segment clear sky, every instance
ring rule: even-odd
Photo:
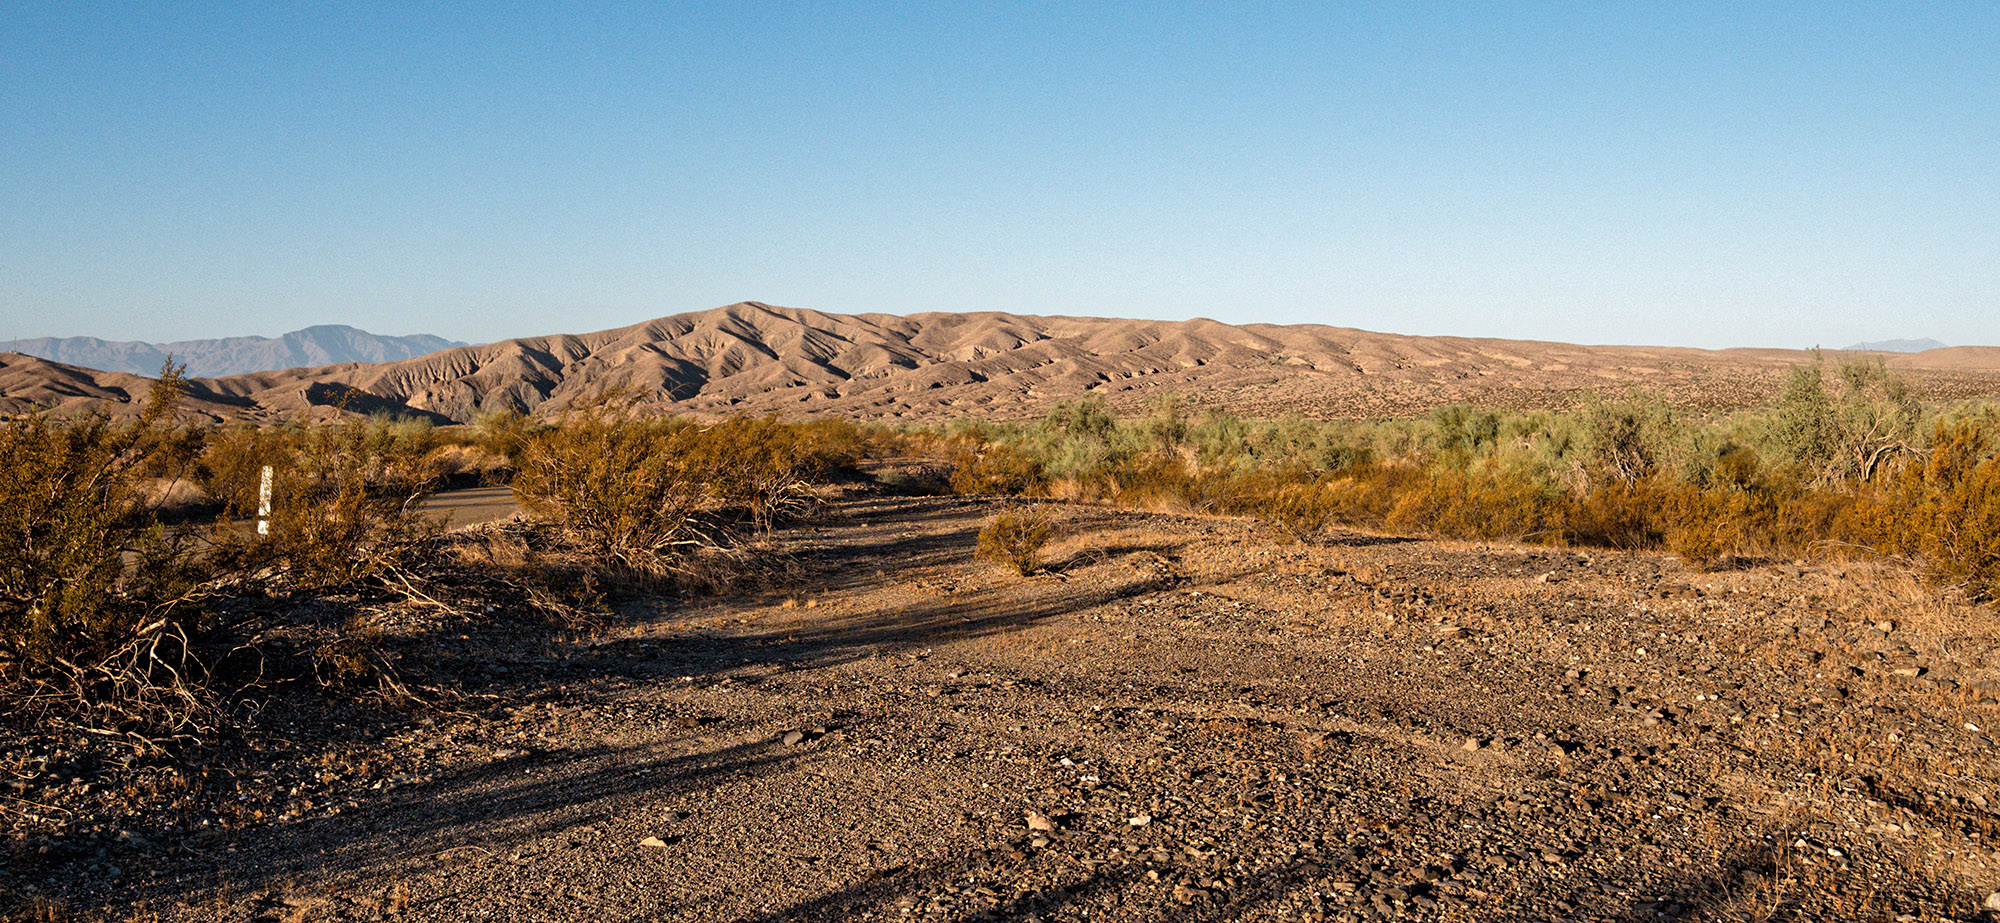
[[[284,331],[319,322],[474,340],[599,329],[747,299],[847,313],[987,310],[1341,325],[1396,332],[1706,346],[1831,346],[1896,336],[2000,345],[2000,5],[1971,3],[1502,3],[1101,4],[1077,2],[868,4],[101,3],[0,1],[0,339],[56,334],[158,340]]]

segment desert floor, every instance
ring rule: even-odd
[[[574,632],[481,631],[482,612],[411,605],[380,620],[410,659],[453,671],[468,696],[426,711],[359,711],[330,731],[288,733],[281,709],[261,719],[277,743],[243,778],[233,813],[211,807],[153,828],[73,825],[63,837],[21,840],[5,886],[57,897],[72,916],[196,921],[425,920],[805,921],[810,920],[1345,920],[1976,919],[2000,880],[1998,618],[1880,567],[1773,562],[1698,574],[1669,556],[1337,534],[1303,544],[1249,521],[1042,503],[1061,529],[1046,572],[1024,578],[972,557],[977,528],[1003,501],[866,495],[842,501],[828,520],[773,537],[792,569],[782,584],[716,597],[630,599],[608,624]],[[14,811],[86,803],[103,783],[82,775],[15,791]]]

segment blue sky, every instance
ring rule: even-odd
[[[319,322],[474,340],[598,329],[747,299],[840,312],[974,311],[1322,323],[1398,332],[1705,346],[1804,346],[1903,336],[2000,345],[2000,9],[1990,4],[1756,4],[1386,3],[1187,6],[1071,3],[979,4],[45,4],[0,1],[0,338],[69,334],[156,340],[284,331]]]

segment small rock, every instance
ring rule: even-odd
[[[1478,737],[1468,737],[1461,746],[1460,749],[1465,752],[1476,752],[1486,747],[1486,741]]]
[[[649,836],[640,841],[641,847],[664,849],[669,845],[664,841],[657,837]]]
[[[1047,816],[1037,811],[1029,810],[1024,812],[1026,825],[1031,830],[1046,832],[1053,832],[1056,824]]]
[[[804,732],[797,730],[791,730],[786,733],[782,739],[783,744],[787,746],[793,746],[802,742],[805,738]]]
[[[2000,891],[1996,891],[1988,894],[1985,899],[1983,905],[1985,909],[1996,912],[2000,912]]]
[[[1128,824],[1133,827],[1142,827],[1152,823],[1152,817],[1148,814],[1142,814],[1129,818]]]

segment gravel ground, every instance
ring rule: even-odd
[[[383,623],[417,663],[450,664],[468,697],[448,710],[271,710],[253,760],[221,767],[68,765],[30,744],[0,750],[11,783],[12,859],[0,882],[18,901],[73,917],[194,921],[459,920],[805,921],[810,920],[1976,920],[2000,882],[1999,618],[1944,600],[1891,569],[1781,562],[1704,575],[1666,556],[1338,535],[1300,545],[1246,521],[1044,505],[1061,529],[1048,571],[1026,579],[970,558],[979,523],[1005,504],[967,499],[865,497],[842,502],[833,521],[775,538],[798,566],[781,591],[702,600],[633,600],[609,626],[555,637],[413,606]],[[141,810],[176,789],[192,792],[176,811]]]

